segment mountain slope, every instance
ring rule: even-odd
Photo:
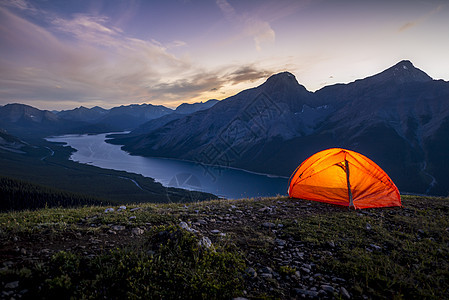
[[[203,102],[188,104],[190,103],[184,103],[178,106],[175,110],[176,113],[181,114],[190,114],[195,112],[198,111],[207,109],[215,105],[215,104],[220,101],[215,99],[211,99],[207,101],[203,103]]]
[[[408,61],[402,61],[378,74],[347,84],[339,84],[326,87],[314,93],[309,92],[297,82],[293,75],[287,72],[274,75],[259,87],[247,90],[221,101],[211,108],[167,123],[161,126],[149,127],[138,135],[130,136],[114,141],[125,145],[124,149],[132,153],[142,155],[172,157],[212,164],[243,168],[254,171],[287,176],[306,158],[316,152],[331,147],[342,147],[357,151],[371,158],[386,171],[402,191],[421,193],[449,194],[449,176],[436,161],[449,147],[445,137],[449,134],[445,127],[449,118],[449,83],[434,80]]]
[[[58,112],[57,115],[63,119],[80,121],[87,122],[95,122],[104,117],[104,116],[110,111],[97,106],[90,108],[91,109],[81,106],[80,107],[70,110],[66,110]]]
[[[16,104],[10,104],[0,107],[0,127],[7,131],[7,132],[20,137],[37,137],[63,133],[74,127],[80,126],[84,123],[78,121],[64,120],[54,113],[47,110],[41,110],[27,105],[14,103]]]
[[[294,114],[301,111],[305,105],[312,105],[311,93],[307,91],[303,86],[299,85],[293,75],[289,73],[283,73],[270,77],[266,83],[257,88],[244,91],[234,96],[215,104],[212,108],[194,113],[169,123],[158,131],[154,131],[147,135],[134,140],[134,146],[130,146],[127,150],[136,151],[144,149],[147,155],[166,155],[194,160],[198,150],[206,152],[211,143],[217,147],[226,151],[239,152],[240,148],[249,143],[253,143],[271,136],[277,136],[288,137],[297,135],[296,130],[303,127],[301,118],[294,120]],[[297,123],[295,128],[290,128],[286,125],[291,121]]]

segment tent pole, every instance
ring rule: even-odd
[[[349,200],[349,208],[352,207],[354,207],[353,202],[353,197],[352,193],[351,188],[349,177],[349,165],[347,160],[345,158],[345,168],[347,183],[348,192]]]

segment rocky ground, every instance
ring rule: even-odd
[[[353,248],[369,258],[388,255],[396,251],[395,241],[382,240],[382,230],[396,230],[412,235],[418,241],[427,240],[431,243],[438,243],[442,260],[448,258],[449,240],[449,226],[447,222],[449,211],[449,201],[442,199],[436,201],[412,198],[403,200],[404,208],[385,208],[353,211],[346,208],[315,202],[283,198],[228,201],[213,201],[190,204],[152,205],[87,209],[78,215],[69,210],[43,211],[38,218],[32,212],[3,215],[1,219],[0,278],[0,299],[33,298],[29,288],[13,277],[1,275],[30,264],[49,261],[54,254],[60,251],[77,253],[87,257],[94,257],[106,251],[141,243],[151,229],[156,225],[172,224],[195,235],[202,247],[213,249],[214,245],[233,244],[244,258],[246,267],[242,271],[243,289],[236,298],[278,298],[283,299],[310,298],[333,299],[376,298],[380,295],[372,290],[379,283],[358,281],[356,271],[342,272],[339,263],[348,260],[347,255]],[[446,219],[441,232],[435,233],[429,223],[428,218],[438,220]],[[448,289],[448,278],[440,280],[436,288]],[[396,293],[387,287],[381,294],[387,298]],[[346,226],[353,226],[363,237],[356,237]],[[443,275],[448,274],[447,263],[441,271]],[[446,291],[437,291],[434,296],[438,297]],[[419,299],[420,292],[417,286],[415,295]],[[416,218],[409,223],[405,222],[406,218]],[[45,214],[51,214],[52,218],[46,218]],[[410,295],[408,290],[403,296]]]

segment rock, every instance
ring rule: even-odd
[[[334,277],[332,279],[333,282],[344,283],[346,283],[346,280],[342,278]]]
[[[301,289],[295,288],[294,291],[297,295],[304,295],[306,297],[308,296],[313,298],[318,297],[318,292],[310,290]]]
[[[273,275],[269,273],[262,273],[260,276],[260,277],[268,279],[272,279]]]
[[[126,206],[120,206],[118,210],[126,210],[127,209]]]
[[[286,245],[286,241],[281,239],[275,239],[275,243],[279,246],[284,246]]]
[[[219,234],[221,231],[217,229],[213,229],[215,230],[211,230],[211,233],[215,234]]]
[[[1,295],[5,297],[9,297],[15,293],[12,291],[3,291]],[[12,298],[8,298],[11,300],[12,299],[15,299],[11,297]]]
[[[267,266],[264,267],[263,266],[260,270],[260,273],[268,273],[272,274],[273,272],[272,268],[271,268]]]
[[[11,261],[7,261],[3,262],[3,265],[6,267],[10,267],[14,265],[15,264]]]
[[[23,295],[29,292],[29,290],[28,289],[24,289],[20,291],[19,294]]]
[[[377,251],[381,251],[383,249],[381,247],[374,244],[370,244],[370,245],[373,249]]]
[[[335,292],[333,291],[335,291],[333,287],[329,285],[321,285],[321,289],[325,291],[325,292],[331,294]]]
[[[183,221],[181,221],[179,225],[182,229],[186,229],[186,230],[190,229],[189,225],[185,222]]]
[[[133,228],[131,231],[132,234],[135,235],[140,235],[144,234],[144,230],[140,228]]]
[[[304,272],[308,274],[312,271],[310,269],[305,267],[301,267],[300,269]]]
[[[247,298],[241,297],[235,297],[237,298],[233,298],[233,300],[249,300]]]
[[[366,223],[366,227],[365,225],[366,230],[371,230],[372,228],[370,224],[368,223]]]
[[[198,231],[194,229],[189,227],[189,226],[186,222],[182,221],[181,221],[179,225],[180,225],[181,228],[193,233],[197,233]]]
[[[136,216],[131,216],[130,215],[129,220],[135,220],[136,218]]]
[[[318,298],[320,298],[320,299],[325,297],[327,294],[324,290],[322,290],[322,289],[318,291]]]
[[[126,229],[126,227],[121,225],[114,225],[113,227],[112,225],[112,230],[117,231],[121,231]]]
[[[262,224],[263,227],[268,228],[274,228],[277,226],[273,223],[269,222],[266,222]]]
[[[293,276],[298,282],[301,278],[301,275],[299,271],[296,271],[294,275]]]
[[[272,210],[273,209],[269,207],[265,207],[258,210],[260,212],[271,212]]]
[[[329,241],[328,244],[331,248],[335,248],[335,243],[333,241]]]
[[[198,243],[199,246],[202,247],[208,248],[208,249],[212,247],[212,242],[208,237],[204,236],[203,236]]]
[[[340,288],[340,293],[343,298],[346,299],[350,299],[351,297],[348,291],[343,287]]]
[[[104,213],[105,211],[105,213],[114,212],[114,208],[106,208],[108,209],[105,209]]]
[[[14,289],[18,288],[19,284],[19,281],[12,281],[14,282],[10,282],[6,284],[5,283],[5,288],[8,289]]]
[[[141,209],[141,207],[137,207],[129,210],[131,211],[129,212],[133,212]]]
[[[251,278],[255,278],[257,277],[257,273],[252,267],[248,267],[245,271]]]

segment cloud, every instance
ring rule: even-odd
[[[245,66],[241,66],[226,75],[226,79],[233,84],[237,84],[250,81],[251,82],[266,78],[273,73],[271,72],[263,69],[259,69],[252,64],[250,64]]]
[[[262,46],[261,48],[262,43],[271,43],[275,41],[275,31],[273,30],[268,22],[260,20],[260,19],[254,16],[250,16],[243,14],[238,14],[235,10],[229,3],[227,0],[216,0],[217,5],[223,14],[226,20],[234,26],[240,29],[241,31],[239,34],[243,37],[252,37],[257,51],[262,51]]]
[[[6,9],[0,7],[0,103],[23,102],[52,109],[60,107],[69,108],[76,103],[86,105],[92,103],[106,107],[132,102],[151,102],[157,104],[164,104],[172,102],[189,102],[206,97],[212,92],[221,93],[225,87],[246,82],[252,82],[270,73],[252,64],[219,66],[212,70],[194,64],[185,57],[180,58],[169,52],[171,48],[186,46],[185,42],[176,40],[164,45],[156,40],[144,40],[127,36],[122,30],[111,25],[109,19],[103,16],[79,14],[65,18],[53,16],[48,18],[49,22],[46,27],[36,25],[25,18]],[[51,107],[47,107],[51,103],[55,104]]]
[[[121,30],[108,26],[108,19],[100,16],[75,15],[72,19],[53,18],[49,29],[38,26],[0,7],[0,69],[5,71],[0,73],[0,96],[3,102],[24,99],[36,100],[43,99],[89,101],[93,99],[102,99],[106,102],[114,101],[120,103],[131,98],[152,96],[148,87],[157,83],[161,78],[175,74],[179,76],[181,70],[190,68],[189,62],[178,58],[167,52],[166,47],[154,41],[146,41],[125,36]],[[64,38],[58,37],[55,33],[64,33]],[[182,42],[175,40],[175,45],[182,46]]]
[[[398,32],[403,32],[412,28],[424,22],[428,19],[433,15],[437,13],[443,9],[443,5],[440,5],[436,7],[436,8],[417,19],[413,21],[405,23],[405,24],[401,26],[398,30]]]
[[[98,44],[108,46],[114,46],[116,41],[115,37],[117,37],[120,33],[120,29],[110,28],[105,25],[109,18],[102,16],[91,16],[82,14],[78,14],[69,20],[61,18],[54,18],[51,22],[55,27],[55,29],[73,36],[77,39],[89,43]]]
[[[417,25],[419,23],[415,22],[408,22],[406,23],[399,28],[398,31],[401,32],[405,31]]]
[[[27,1],[25,0],[1,0],[0,3],[0,5],[17,9],[30,12],[33,13],[38,13],[38,9],[37,9]]]

